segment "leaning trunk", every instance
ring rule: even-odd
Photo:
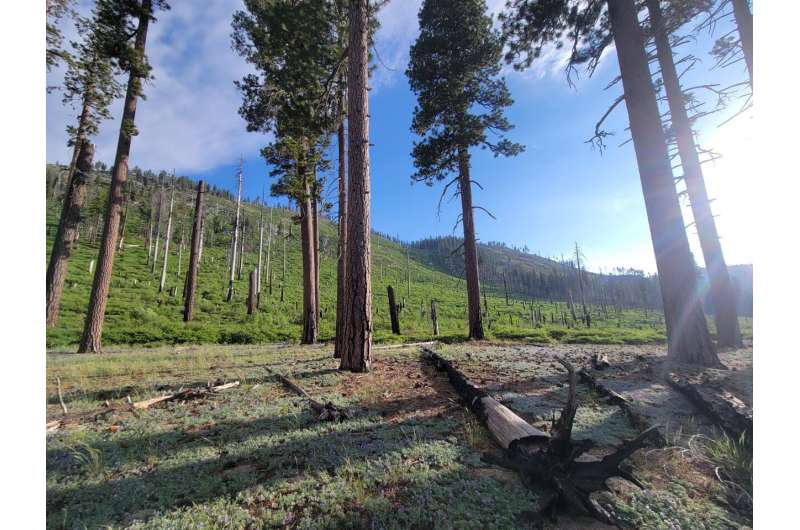
[[[58,318],[60,299],[63,289],[70,257],[75,246],[77,231],[80,220],[80,212],[85,202],[87,189],[87,184],[92,165],[94,150],[94,146],[87,142],[82,142],[82,147],[76,169],[71,178],[65,196],[66,201],[63,207],[59,224],[55,237],[48,266],[46,280],[46,325],[50,327],[54,326]]]
[[[482,340],[484,336],[480,306],[480,287],[478,267],[478,258],[474,222],[469,163],[469,155],[466,148],[459,148],[459,184],[462,207],[462,221],[464,237],[465,272],[467,288],[469,329],[468,338]]]
[[[78,352],[101,352],[101,338],[112,273],[120,215],[122,209],[124,185],[127,180],[128,164],[131,142],[130,129],[134,123],[137,101],[137,90],[142,81],[142,76],[136,70],[132,70],[129,77],[114,164],[109,189],[109,198],[106,212],[103,235],[98,258],[98,265],[96,269],[83,331]],[[135,40],[135,52],[140,58],[144,58],[147,30],[151,14],[151,0],[142,0],[142,8]]]
[[[348,180],[346,277],[348,294],[345,305],[344,338],[342,342],[340,368],[358,372],[369,371],[371,363],[372,321],[370,214],[369,129],[368,80],[368,0],[352,0],[349,9],[348,98]]]
[[[672,126],[681,160],[687,190],[707,270],[719,345],[730,347],[741,347],[742,343],[738,322],[734,292],[722,250],[706,189],[701,164],[695,143],[691,126],[683,101],[683,96],[658,0],[646,0],[653,30],[659,62],[670,111]]]
[[[184,306],[184,322],[192,321],[193,313],[193,308],[199,268],[199,258],[202,245],[203,215],[204,199],[205,191],[204,182],[201,180],[198,185],[194,216],[189,266],[187,274],[185,299]]]
[[[713,347],[696,290],[696,270],[690,250],[674,182],[664,134],[636,10],[633,0],[609,0],[608,4],[610,17],[623,84],[631,131],[634,144],[659,276],[668,337],[668,356],[672,361],[711,365],[720,365]]]

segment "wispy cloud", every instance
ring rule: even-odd
[[[145,87],[146,100],[139,102],[136,119],[139,135],[133,141],[130,164],[147,168],[174,168],[187,172],[200,172],[234,160],[241,153],[251,152],[265,142],[264,138],[246,132],[244,121],[237,115],[240,97],[232,82],[248,72],[247,64],[230,49],[231,16],[241,3],[237,0],[208,0],[201,6],[195,2],[173,2],[171,10],[160,13],[148,36],[147,52],[153,67],[154,81]],[[74,119],[75,110],[62,107],[58,92],[47,96],[47,158],[51,161],[66,161],[70,156],[66,143],[65,125]],[[114,121],[104,123],[97,138],[97,159],[111,163],[115,152],[122,102],[117,100],[113,108]],[[48,74],[48,84],[55,85],[60,83],[62,72]],[[88,15],[89,7],[81,5],[79,10]]]

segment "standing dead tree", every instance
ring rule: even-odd
[[[437,308],[435,300],[431,300],[430,309],[430,315],[432,323],[433,329],[433,336],[437,336],[440,334],[438,318]]]
[[[169,253],[169,248],[171,240],[172,224],[174,200],[175,188],[175,176],[173,172],[173,179],[168,212],[168,217],[164,241],[164,253],[159,288],[159,292],[163,292],[166,282]]]
[[[196,291],[200,260],[199,260],[202,243],[203,212],[204,206],[205,183],[201,180],[198,184],[197,195],[195,205],[194,217],[192,233],[192,243],[186,282],[186,291],[184,303],[184,321],[187,322],[191,321],[193,317],[193,307]]]
[[[250,273],[249,278],[249,285],[247,301],[247,314],[251,316],[254,312],[256,303],[256,294],[257,272],[254,268]]]
[[[237,197],[236,208],[231,249],[231,253],[229,267],[229,283],[226,298],[226,302],[231,302],[233,296],[236,264],[236,249],[238,244],[241,200],[241,195],[243,179],[243,161],[240,157],[240,162],[237,183]]]

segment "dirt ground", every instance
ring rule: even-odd
[[[168,404],[132,417],[121,413],[84,425],[67,425],[48,435],[48,527],[191,527],[205,516],[206,527],[385,528],[529,528],[536,498],[515,473],[483,462],[480,455],[501,450],[461,402],[445,376],[421,358],[419,347],[375,348],[373,370],[368,374],[340,373],[327,345],[315,347],[279,346],[166,348],[148,352],[150,362],[144,366],[134,352],[113,353],[105,363],[73,356],[53,355],[48,358],[48,421],[62,414],[51,382],[58,374],[65,383],[64,394],[72,410],[93,410],[107,400],[116,404],[130,394],[135,400],[210,381],[240,381],[242,385],[211,400]],[[611,367],[593,373],[598,382],[629,399],[633,409],[662,432],[668,446],[641,450],[633,458],[634,471],[646,487],[642,491],[623,481],[611,481],[602,501],[627,528],[746,528],[751,524],[747,509],[730,499],[731,486],[719,477],[718,464],[706,450],[719,435],[716,425],[663,378],[663,346],[553,345],[466,343],[436,346],[437,351],[517,414],[545,432],[567,398],[566,373],[555,358],[565,358],[577,368],[589,368],[592,354],[607,354]],[[600,457],[640,430],[619,407],[580,384],[574,438],[591,438],[597,446],[591,451]],[[752,347],[720,354],[729,371],[707,370],[693,376],[726,389],[752,408]],[[264,373],[265,364],[291,377],[315,398],[349,408],[354,417],[340,427],[320,425],[303,401]],[[441,520],[414,507],[424,492],[445,497]],[[610,528],[596,521],[565,514],[547,525],[554,528]],[[106,505],[128,489],[152,493],[114,509]],[[343,514],[319,500],[326,495],[347,497]],[[209,477],[209,485],[174,484],[189,477]],[[100,463],[86,466],[84,453],[93,455],[96,449]],[[139,453],[128,449],[142,439],[148,440]],[[286,443],[320,435],[320,441]],[[235,485],[212,477],[235,477]],[[197,455],[187,449],[198,443]],[[278,453],[266,447],[285,447]],[[337,455],[328,454],[338,444]]]

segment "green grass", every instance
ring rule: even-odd
[[[103,345],[218,344],[254,344],[272,342],[296,341],[300,337],[302,300],[302,266],[297,226],[287,245],[287,272],[284,303],[279,300],[281,277],[281,245],[273,242],[271,260],[273,271],[273,294],[264,287],[260,310],[253,316],[246,315],[247,273],[237,282],[233,302],[225,303],[228,237],[221,231],[208,240],[200,269],[194,322],[182,322],[183,303],[181,293],[188,263],[188,244],[191,228],[191,195],[184,191],[178,195],[165,293],[158,293],[161,261],[153,274],[148,264],[144,235],[147,223],[144,195],[130,206],[126,235],[126,249],[116,255],[103,335]],[[374,339],[378,344],[433,339],[429,313],[431,299],[437,299],[441,339],[449,342],[465,340],[467,328],[466,295],[464,280],[444,274],[412,259],[407,272],[405,250],[398,244],[373,234],[373,313]],[[543,342],[601,343],[620,344],[661,343],[665,338],[662,314],[632,309],[604,312],[598,307],[591,307],[593,327],[586,330],[580,322],[563,324],[563,315],[570,315],[565,303],[541,300],[532,302],[544,314],[546,322],[537,326],[530,322],[530,306],[516,299],[506,304],[504,296],[488,287],[484,327],[489,338]],[[92,280],[88,264],[97,258],[98,245],[89,243],[85,228],[70,263],[57,326],[47,330],[47,347],[53,349],[73,349],[80,337]],[[334,337],[336,294],[336,226],[325,218],[320,227],[322,264],[320,273],[322,309],[320,340],[330,340]],[[252,270],[256,265],[258,208],[247,204],[242,208],[249,227],[244,271]],[[225,216],[233,212],[232,202],[209,194],[207,212],[206,226],[229,227]],[[387,285],[392,285],[402,309],[400,316],[402,336],[392,335],[388,312]],[[47,260],[60,211],[60,203],[47,198]],[[183,230],[186,242],[180,272],[177,268],[178,241]],[[277,208],[272,222],[288,221],[293,212]],[[102,183],[89,194],[101,198],[107,189]],[[96,214],[96,208],[85,213],[87,226]],[[167,294],[174,285],[179,289],[176,297]]]

